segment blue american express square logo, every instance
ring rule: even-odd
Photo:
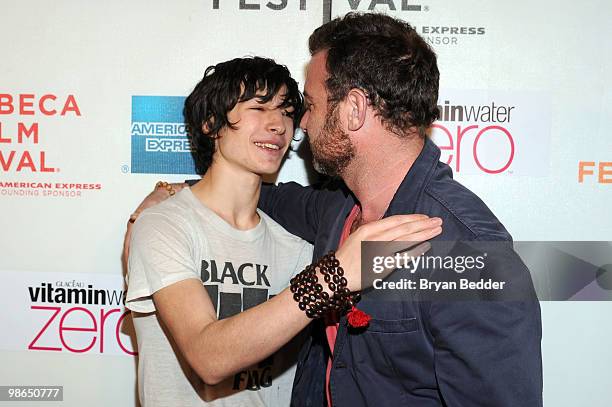
[[[132,96],[131,153],[131,173],[177,174],[195,174],[195,168],[191,152],[191,146],[188,139],[182,111],[185,98],[177,96]]]

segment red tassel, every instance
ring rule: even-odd
[[[371,318],[368,314],[364,312],[353,306],[347,315],[348,325],[354,328],[360,328],[367,327]]]

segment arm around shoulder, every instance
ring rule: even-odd
[[[310,242],[314,241],[319,225],[322,213],[326,207],[326,201],[335,193],[325,190],[318,190],[311,187],[305,187],[293,182],[283,183],[278,185],[264,184],[261,191],[258,207],[262,210],[291,233],[300,237]]]

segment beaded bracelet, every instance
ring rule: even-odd
[[[342,312],[353,306],[359,299],[359,294],[352,294],[347,287],[347,280],[344,276],[344,271],[337,260],[333,251],[324,256],[315,263],[309,265],[300,273],[291,279],[290,288],[294,299],[298,304],[299,308],[311,319],[318,318],[331,311]],[[317,271],[321,273],[332,294],[328,294],[318,280]]]

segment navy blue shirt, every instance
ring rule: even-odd
[[[529,301],[454,302],[442,301],[378,301],[365,294],[358,307],[373,316],[366,331],[353,333],[347,328],[346,317],[341,318],[334,350],[330,384],[333,407],[349,406],[472,407],[529,407],[542,405],[541,321],[539,304],[533,291],[527,271],[520,277],[527,286]],[[511,236],[483,202],[473,193],[453,179],[451,167],[439,161],[441,151],[428,138],[419,156],[404,178],[384,216],[418,213],[443,218],[443,233],[433,240],[448,241],[511,241]],[[259,206],[288,231],[314,243],[314,260],[337,248],[345,221],[356,200],[343,183],[319,190],[294,183],[263,187]],[[325,371],[330,352],[322,321],[310,323],[310,335],[301,351],[293,389],[292,406],[326,406],[325,385]]]

